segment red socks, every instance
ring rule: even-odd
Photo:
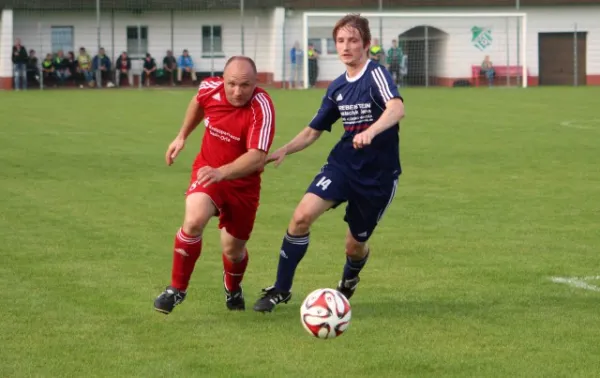
[[[222,257],[224,269],[224,284],[227,290],[231,292],[234,291],[239,290],[248,262],[248,253],[247,248],[241,261],[235,262],[230,261],[223,253]]]
[[[171,286],[181,291],[186,291],[197,260],[201,254],[202,244],[202,236],[195,237],[188,235],[181,229],[179,229],[176,236],[174,246]],[[243,258],[237,262],[232,262],[223,254],[222,258],[224,269],[224,284],[228,291],[235,291],[239,289],[248,263],[248,252],[246,249]]]
[[[202,245],[202,236],[195,237],[188,235],[180,228],[177,233],[175,240],[174,247],[171,286],[181,291],[185,291],[187,289],[195,264],[201,253]]]

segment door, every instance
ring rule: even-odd
[[[440,66],[443,59],[442,49],[449,35],[445,32],[432,26],[425,25],[412,28],[398,36],[398,45],[402,48],[403,52],[407,57],[407,74],[404,83],[411,86],[433,86],[438,85],[438,81],[439,73],[437,68]]]
[[[587,37],[587,32],[569,32],[561,32],[557,33],[538,33],[539,59],[539,85],[574,85],[574,77],[577,76],[577,85],[586,85],[587,71],[586,73]]]

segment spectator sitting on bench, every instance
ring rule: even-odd
[[[177,63],[178,67],[178,77],[177,79],[180,84],[184,73],[190,73],[193,82],[196,82],[196,74],[193,59],[189,54],[187,49],[185,49],[182,54],[179,58]]]
[[[53,64],[55,71],[56,78],[58,79],[59,85],[63,85],[65,80],[70,76],[70,73],[67,66],[67,60],[65,59],[63,51],[59,50],[53,60]]]
[[[481,65],[481,74],[485,76],[488,80],[489,86],[493,86],[493,80],[495,75],[495,71],[493,67],[493,63],[490,60],[490,59],[489,55],[486,55]]]
[[[42,71],[44,83],[48,83],[52,82],[56,83],[55,78],[55,69],[52,54],[48,53],[45,58],[42,62],[41,67],[42,65]]]
[[[163,68],[165,75],[172,85],[174,85],[175,73],[177,69],[177,62],[172,53],[169,49],[166,53],[166,55],[163,60]]]
[[[119,57],[116,62],[115,69],[115,81],[117,86],[120,86],[121,82],[123,76],[127,77],[128,82],[129,86],[133,86],[133,80],[131,68],[131,60],[128,56],[127,52],[123,51]]]
[[[110,59],[105,53],[105,49],[101,47],[97,55],[93,59],[92,66],[93,72],[99,71],[101,76],[101,82],[106,84],[107,87],[112,87],[113,83],[110,81],[111,63]]]
[[[75,60],[74,52],[70,50],[67,54],[67,58],[65,59],[64,64],[68,73],[68,74],[67,78],[72,80],[76,83],[77,82],[78,68],[78,63],[76,59]]]
[[[156,76],[156,72],[157,68],[155,60],[152,57],[150,53],[146,53],[146,56],[144,60],[143,66],[142,79],[142,83],[145,83],[146,86],[150,86],[150,79],[154,80]]]
[[[38,62],[38,57],[37,59],[35,50],[31,49],[29,52],[28,60],[26,66],[27,76],[26,80],[31,81],[39,82],[40,72],[39,73]]]
[[[88,84],[92,88],[95,84],[95,80],[92,69],[92,61],[89,54],[87,54],[85,47],[81,47],[79,51],[79,56],[77,57],[78,67],[78,72],[83,76],[84,82]],[[80,87],[84,87],[81,84]]]

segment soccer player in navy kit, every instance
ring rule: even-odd
[[[371,36],[367,18],[350,14],[339,20],[332,31],[338,55],[346,67],[346,72],[331,83],[317,113],[309,125],[294,138],[267,158],[267,162],[273,162],[277,167],[284,160],[285,156],[301,151],[316,141],[324,131],[330,131],[333,124],[341,117],[345,131],[340,141],[333,148],[324,167],[316,176],[294,212],[281,247],[276,281],[273,286],[263,289],[262,297],[255,303],[254,310],[261,312],[270,312],[281,302],[287,303],[290,299],[293,278],[297,266],[307,251],[309,242],[310,226],[326,211],[347,201],[345,220],[349,227],[345,242],[346,260],[342,277],[337,289],[348,298],[352,296],[359,282],[359,273],[365,265],[370,254],[367,242],[394,196],[398,179],[401,172],[399,153],[399,122],[404,116],[403,100],[389,72],[381,65],[368,59]]]

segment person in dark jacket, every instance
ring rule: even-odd
[[[175,85],[174,80],[177,73],[177,61],[173,54],[171,50],[168,50],[163,60],[163,69],[165,77],[169,81],[171,85]]]
[[[44,83],[49,85],[50,83],[55,84],[56,82],[56,71],[54,65],[53,58],[52,54],[48,53],[44,59],[41,64],[42,72]]]
[[[80,80],[80,79],[78,71],[78,63],[77,59],[76,59],[73,51],[69,51],[67,54],[67,57],[64,64],[68,72],[68,78],[77,84],[79,84]]]
[[[40,72],[38,59],[36,55],[36,51],[30,48],[26,70],[27,82],[30,83],[35,82],[38,86],[40,83]]]
[[[20,39],[16,38],[13,48],[12,60],[13,66],[14,86],[16,90],[23,89],[27,89],[27,80],[26,73],[28,60],[28,56],[27,51],[21,43]]]
[[[115,65],[115,81],[117,86],[120,86],[121,81],[123,76],[127,77],[129,86],[132,86],[133,76],[132,78],[131,64],[131,60],[128,56],[127,52],[124,51],[117,59]]]
[[[155,80],[156,76],[157,66],[155,60],[150,53],[146,53],[146,56],[143,63],[142,79],[142,83],[147,86],[150,86],[151,81]]]
[[[109,57],[105,54],[105,49],[101,47],[98,54],[93,59],[92,64],[92,68],[94,72],[100,72],[101,82],[97,84],[106,84],[111,87],[112,83],[110,80],[111,65],[111,61]]]

